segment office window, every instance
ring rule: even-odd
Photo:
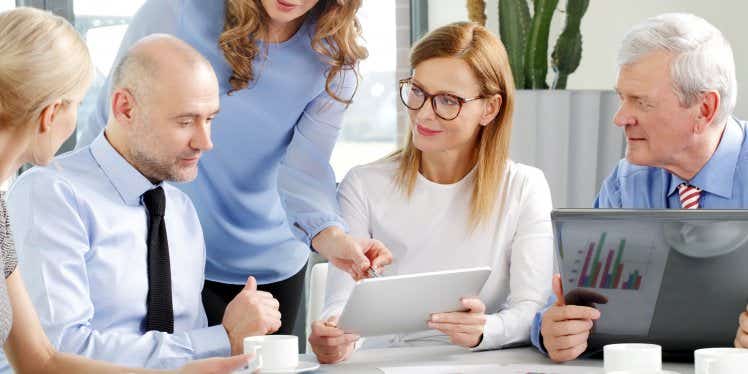
[[[397,124],[397,83],[396,70],[397,50],[396,41],[395,0],[365,0],[358,15],[363,29],[364,41],[370,56],[360,64],[360,72],[362,77],[354,102],[345,113],[342,134],[336,145],[332,158],[331,163],[338,179],[341,180],[351,167],[376,160],[392,152],[396,148]]]
[[[15,8],[15,0],[0,0],[0,11],[3,11]]]
[[[126,31],[129,21],[145,0],[113,1],[89,0],[75,0],[73,4],[74,8],[75,27],[85,39],[88,46],[95,69],[95,76],[90,89],[86,95],[78,113],[79,125],[85,124],[96,105],[96,100],[111,69],[122,39]]]

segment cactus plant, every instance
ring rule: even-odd
[[[557,89],[565,89],[568,76],[576,70],[580,63],[582,51],[582,36],[580,30],[581,20],[589,5],[589,0],[568,0],[566,8],[566,23],[564,29],[558,39],[551,56],[551,64],[556,75],[552,88]]]
[[[528,0],[499,0],[499,26],[500,36],[506,48],[516,87],[520,89],[547,89],[546,77],[548,68],[548,44],[550,25],[559,0],[533,0],[533,15],[530,16]],[[566,25],[555,46],[552,55],[552,67],[556,74],[552,87],[556,89],[565,89],[568,76],[575,71],[580,62],[582,50],[582,39],[580,31],[581,20],[589,4],[589,0],[567,0]]]
[[[479,24],[485,26],[486,20],[487,18],[485,14],[485,0],[467,0],[468,17],[471,21]]]
[[[558,0],[534,0],[534,11],[526,52],[526,64],[528,84],[529,88],[536,89],[541,88],[548,88],[545,80],[547,73],[548,63],[547,59],[550,25]]]
[[[499,13],[502,17],[499,27],[500,37],[504,44],[508,55],[509,61],[514,78],[516,87],[525,87],[525,52],[530,26],[531,19],[528,5],[526,0],[499,0]]]

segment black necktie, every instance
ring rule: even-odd
[[[173,333],[174,325],[171,285],[169,251],[164,216],[166,202],[163,187],[158,187],[143,194],[143,201],[148,211],[148,232],[147,237],[148,255],[148,281],[149,289],[147,299],[147,312],[145,320],[145,331],[153,330]]]

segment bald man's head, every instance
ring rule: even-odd
[[[148,96],[164,86],[165,80],[185,78],[178,73],[187,73],[191,70],[206,68],[212,70],[210,63],[196,50],[188,44],[173,36],[166,34],[151,34],[133,44],[126,54],[120,61],[115,68],[112,75],[112,92],[118,89],[128,89],[138,99],[142,98],[142,102],[148,102]]]
[[[209,62],[188,44],[172,36],[157,34],[146,37],[133,45],[119,63],[113,73],[109,123],[106,129],[107,139],[124,157],[144,175],[153,181],[175,180],[184,181],[194,179],[197,173],[197,162],[202,152],[212,148],[210,137],[210,125],[219,108],[219,90],[217,78]]]

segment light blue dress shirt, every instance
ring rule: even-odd
[[[310,238],[329,226],[345,227],[338,213],[335,179],[329,160],[340,131],[345,104],[332,100],[325,90],[326,74],[329,67],[310,46],[314,25],[308,20],[290,40],[277,44],[259,43],[261,54],[266,52],[268,57],[255,59],[253,66],[257,78],[249,87],[228,95],[231,70],[217,44],[224,25],[224,1],[186,0],[148,0],[134,17],[120,47],[118,60],[131,45],[144,36],[155,33],[167,33],[181,38],[203,54],[211,63],[219,78],[221,111],[213,121],[212,136],[216,148],[203,156],[199,165],[199,175],[194,182],[178,186],[193,200],[203,226],[207,248],[206,279],[233,284],[245,284],[248,275],[254,275],[260,285],[285,280],[298,272],[308,262]],[[88,144],[107,123],[110,80],[99,97],[97,109],[81,131],[79,144]],[[335,79],[332,89],[344,98],[350,98],[355,89],[355,77],[349,70],[343,77]]]
[[[681,209],[677,186],[685,182],[702,189],[699,205],[701,209],[748,209],[748,139],[746,135],[748,123],[731,117],[728,121],[719,144],[713,155],[692,180],[686,181],[661,168],[634,165],[623,159],[603,183],[594,204],[594,208],[663,209]],[[557,299],[552,295],[547,307],[536,314],[531,331],[531,341],[541,352],[546,353],[541,341],[540,329],[543,315]]]
[[[229,339],[222,325],[208,327],[201,296],[204,278],[205,250],[201,227],[193,205],[184,193],[167,183],[162,183],[166,198],[165,220],[170,254],[174,325],[174,334],[143,330],[148,288],[147,261],[147,212],[140,199],[143,193],[156,187],[124,159],[101,134],[90,146],[56,158],[50,166],[33,168],[22,175],[12,186],[8,196],[8,203],[22,276],[45,331],[53,345],[61,351],[131,366],[162,368],[173,368],[193,359],[230,354]]]

